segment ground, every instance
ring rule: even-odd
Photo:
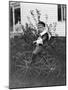
[[[9,75],[10,73],[9,87],[12,88],[30,87],[47,86],[55,86],[60,85],[58,86],[66,85],[66,38],[64,37],[57,37],[55,40],[54,44],[52,45],[50,45],[45,48],[45,44],[44,46],[44,49],[41,55],[36,58],[36,64],[32,65],[30,65],[32,52],[34,48],[35,47],[31,45],[33,44],[29,44],[24,41],[23,38],[15,38],[13,41],[11,38],[10,43],[10,71]]]

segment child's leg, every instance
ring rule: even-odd
[[[39,45],[38,44],[32,54],[32,62],[30,63],[35,63],[36,58],[38,54],[42,51],[42,46]]]
[[[31,64],[37,62],[35,60],[37,56],[37,55],[33,53],[32,56],[32,60]]]

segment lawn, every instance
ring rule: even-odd
[[[53,45],[48,44],[46,48],[45,49],[45,45],[44,44],[44,49],[42,53],[40,54],[42,55],[37,56],[36,60],[36,64],[30,65],[30,64],[32,57],[32,52],[35,47],[36,46],[34,46],[30,43],[24,42],[26,41],[22,38],[20,38],[10,39],[10,71],[9,75],[10,73],[9,87],[12,88],[30,87],[47,86],[54,86],[61,85],[59,86],[66,85],[66,38],[64,37],[58,37],[56,38],[55,39],[55,43],[54,41]]]

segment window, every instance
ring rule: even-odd
[[[14,12],[15,18],[15,24],[19,22],[17,21],[21,21],[20,10],[20,8],[15,8]]]
[[[66,5],[64,5],[62,6],[63,12],[63,20],[66,20]]]
[[[66,19],[66,5],[62,4],[64,5],[60,5],[59,3],[58,8],[58,21],[65,21]]]

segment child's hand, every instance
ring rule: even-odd
[[[33,44],[36,44],[36,41],[33,41]]]

